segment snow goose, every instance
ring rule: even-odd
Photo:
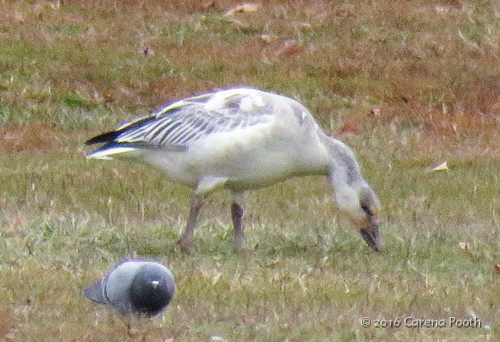
[[[236,247],[241,248],[244,242],[243,211],[243,193],[248,190],[270,185],[294,176],[323,175],[328,176],[339,209],[347,215],[369,246],[376,250],[380,249],[378,222],[379,200],[360,173],[358,163],[352,150],[340,141],[327,136],[318,125],[308,110],[298,102],[282,95],[249,88],[234,88],[191,97],[171,103],[156,113],[141,117],[114,130],[89,139],[85,144],[105,143],[102,147],[89,154],[88,158],[107,159],[118,158],[137,159],[155,166],[164,171],[170,180],[181,183],[194,189],[186,228],[179,242],[182,248],[189,250],[193,247],[192,240],[204,198],[209,193],[220,188],[229,189],[232,198],[231,211]]]

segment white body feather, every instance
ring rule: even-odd
[[[179,182],[196,189],[197,193],[205,193],[223,186],[235,191],[250,189],[272,184],[290,177],[317,173],[328,174],[329,158],[328,151],[323,145],[320,139],[322,132],[306,108],[294,100],[283,96],[251,89],[242,88],[218,92],[207,102],[202,105],[207,112],[216,112],[225,107],[228,98],[239,96],[240,100],[238,114],[243,117],[249,113],[253,115],[259,114],[263,117],[262,122],[247,126],[238,125],[231,129],[207,134],[187,143],[185,150],[153,145],[149,148],[118,145],[92,153],[87,157],[104,159],[115,158],[139,158],[163,170],[171,181]],[[190,102],[181,100],[165,108],[162,112],[181,108]],[[128,142],[124,139],[118,141],[124,143]],[[273,112],[266,112],[270,107]]]

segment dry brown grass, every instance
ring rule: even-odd
[[[20,4],[6,8],[3,18],[9,39],[25,42],[26,46],[40,45],[45,47],[48,64],[44,61],[47,73],[41,82],[50,82],[50,87],[80,94],[88,101],[127,104],[144,103],[153,106],[186,95],[224,86],[247,84],[289,90],[285,80],[292,79],[292,86],[297,87],[313,78],[327,96],[340,96],[348,98],[368,97],[374,102],[397,105],[402,99],[420,107],[429,105],[446,106],[449,114],[473,113],[494,114],[499,110],[498,43],[495,39],[498,27],[484,19],[488,10],[498,10],[493,3],[485,3],[481,10],[469,4],[437,4],[425,1],[408,3],[391,1],[372,3],[286,2],[265,2],[257,15],[241,14],[236,24],[219,15],[236,2],[194,2],[149,2],[145,3],[69,2],[54,10],[50,3]],[[284,42],[293,38],[300,48],[291,56],[278,54]],[[14,104],[29,100],[27,93],[4,98]],[[153,77],[150,70],[163,63],[168,65]],[[120,69],[131,68],[128,77],[124,79]],[[105,52],[110,49],[117,59],[108,59]],[[268,44],[261,40],[262,35],[272,37]],[[153,55],[144,55],[145,48],[153,51]],[[26,69],[35,69],[28,59]],[[95,68],[102,69],[101,73],[92,72]],[[268,79],[256,76],[266,73]]]

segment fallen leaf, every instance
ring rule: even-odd
[[[495,266],[495,270],[497,274],[500,274],[500,264],[496,264]]]
[[[431,166],[429,171],[433,172],[435,171],[439,171],[448,170],[447,162],[445,160],[444,162],[440,162],[435,164]]]
[[[263,34],[259,37],[261,41],[267,44],[270,44],[276,41],[277,39],[277,37],[273,35],[265,34]]]
[[[202,9],[206,10],[210,8],[215,7],[215,1],[213,0],[207,0],[202,3]]]
[[[338,129],[337,135],[341,136],[349,134],[355,134],[353,135],[359,134],[361,133],[363,129],[361,125],[359,123],[352,121],[348,122],[346,122],[343,126]]]
[[[470,250],[470,243],[468,242],[459,242],[459,247],[463,250],[467,252],[471,251]]]
[[[107,93],[106,93],[104,94],[103,95],[104,99],[104,103],[106,104],[110,104],[115,103],[116,100],[115,99],[111,94]]]
[[[229,340],[227,340],[221,336],[217,335],[214,335],[210,336],[210,342],[226,342]]]
[[[283,55],[288,57],[293,55],[297,53],[302,50],[302,47],[296,39],[288,39],[280,46],[276,52],[276,55],[279,56]]]
[[[233,16],[238,13],[253,13],[257,12],[259,8],[259,4],[247,3],[243,3],[245,4],[238,5],[230,9],[222,16],[227,17]]]
[[[435,5],[434,8],[437,13],[441,13],[445,14],[449,12],[450,11],[450,7],[449,6]]]
[[[23,15],[19,13],[15,13],[14,16],[14,20],[15,22],[20,24],[24,24],[25,22],[26,21],[24,16]]]
[[[287,260],[283,259],[282,259],[278,257],[279,258],[277,258],[269,263],[267,266],[268,267],[273,269],[277,268],[281,268],[286,267],[287,263]]]
[[[219,272],[213,277],[212,281],[212,285],[216,285],[220,278],[222,274]]]
[[[300,25],[302,29],[307,30],[312,28],[312,25],[311,24],[307,22],[302,22],[304,23],[300,23],[302,24]]]
[[[370,116],[375,117],[380,117],[381,113],[381,109],[379,108],[374,108],[370,110]]]
[[[147,56],[154,56],[155,54],[154,50],[150,47],[145,47],[143,51],[144,55]]]

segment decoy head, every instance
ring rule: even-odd
[[[364,181],[361,185],[343,188],[344,191],[336,193],[335,198],[340,210],[349,218],[352,223],[358,230],[368,245],[376,251],[380,251],[379,216],[378,216],[380,208],[379,200],[373,191]]]
[[[329,178],[335,194],[334,197],[340,210],[345,213],[352,223],[360,232],[363,238],[370,247],[379,252],[380,250],[379,220],[378,215],[380,208],[379,200],[373,190],[363,178],[360,172],[359,167],[353,152],[346,145],[339,141],[328,137],[323,139],[331,155],[331,163],[329,173]]]
[[[135,313],[142,314],[146,316],[155,316],[164,310],[171,301],[175,290],[174,281],[170,273],[168,273],[159,265],[150,264],[142,267],[135,277],[130,287],[130,299],[132,308]]]
[[[354,190],[354,199],[353,206],[346,212],[351,221],[358,229],[367,244],[376,251],[380,251],[379,219],[378,215],[380,209],[380,205],[377,197],[371,188],[366,185],[364,185]]]

